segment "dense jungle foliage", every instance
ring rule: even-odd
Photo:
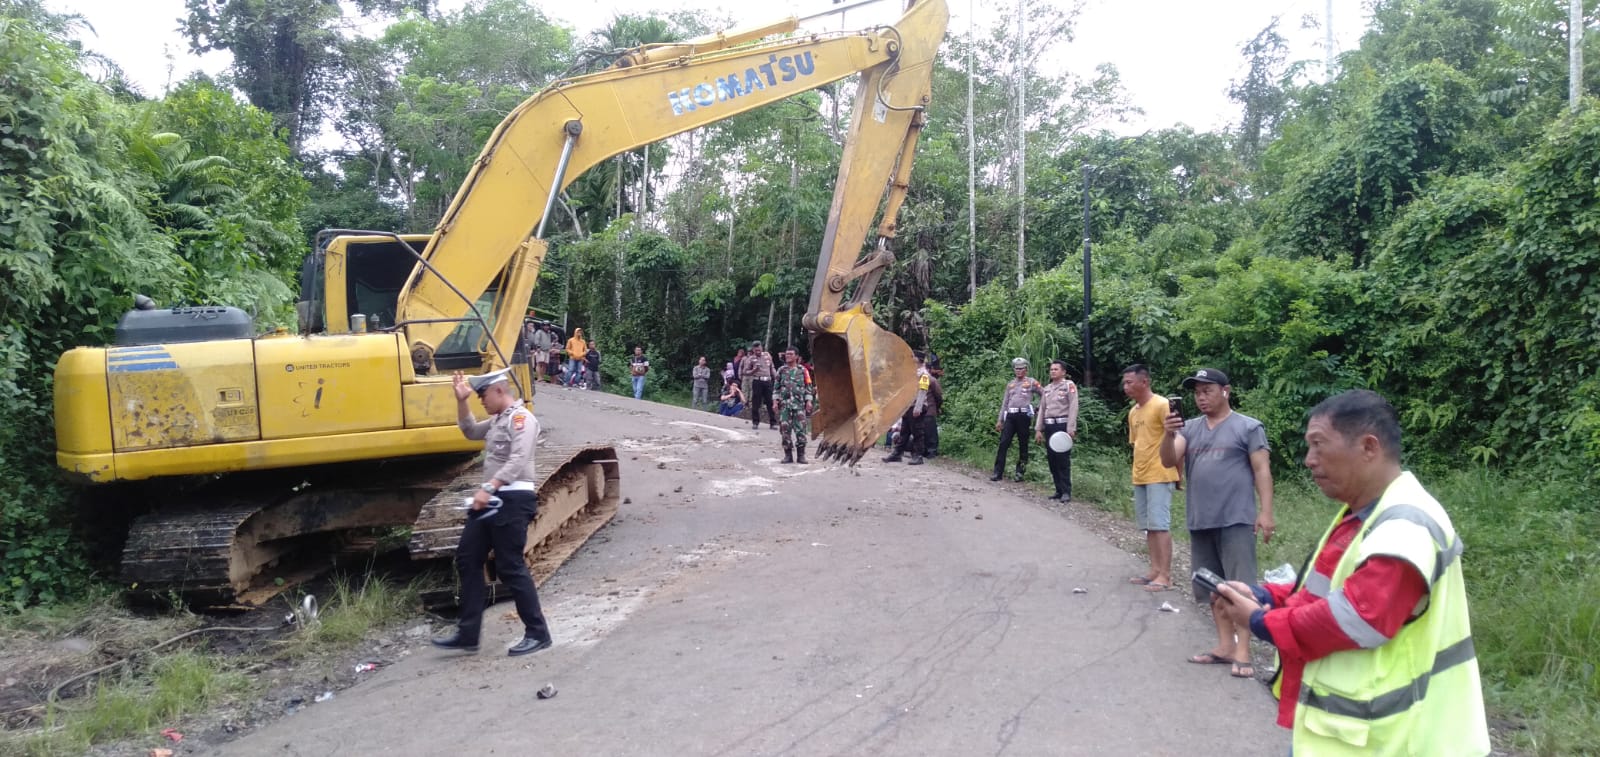
[[[1577,640],[1600,641],[1596,569],[1600,505],[1600,116],[1590,99],[1568,110],[1566,3],[1553,0],[1377,0],[1361,45],[1341,55],[1333,77],[1291,59],[1276,22],[1242,43],[1235,127],[1202,133],[1180,125],[1125,137],[1111,129],[1140,103],[1111,69],[1060,71],[1045,52],[1071,39],[1073,15],[1031,0],[1029,27],[1053,30],[1018,50],[1006,17],[976,40],[948,39],[878,312],[884,325],[943,356],[946,373],[945,447],[959,456],[992,446],[990,415],[1011,356],[1066,359],[1089,390],[1079,460],[1124,454],[1119,368],[1134,361],[1152,365],[1160,392],[1200,365],[1229,371],[1240,409],[1266,421],[1279,477],[1295,482],[1306,408],[1342,388],[1373,387],[1402,410],[1410,464],[1440,475],[1479,476],[1505,498],[1475,542],[1538,549],[1539,534],[1579,535],[1541,579],[1585,582],[1565,623]],[[725,20],[691,15],[619,16],[601,30],[572,30],[526,0],[477,0],[446,14],[428,0],[189,0],[181,25],[194,51],[228,50],[234,64],[218,81],[196,76],[159,93],[134,90],[111,62],[84,51],[90,29],[31,0],[0,0],[0,607],[53,602],[105,577],[87,552],[74,496],[52,467],[51,372],[57,356],[75,344],[104,344],[135,292],[165,303],[231,303],[253,312],[261,329],[292,324],[297,265],[319,227],[431,230],[490,131],[520,100],[558,76],[603,68],[619,48],[698,35]],[[653,359],[652,394],[679,391],[699,354],[720,365],[742,342],[797,343],[848,115],[851,84],[834,85],[616,158],[578,178],[558,204],[553,247],[532,306],[596,336],[613,372],[626,348],[642,343]],[[1518,708],[1504,693],[1531,680],[1581,694],[1563,715],[1595,722],[1600,682],[1593,665],[1552,653],[1488,675],[1497,705]],[[1094,354],[1083,366],[1082,184],[1090,171]],[[968,234],[968,73],[975,91],[975,234]],[[1582,92],[1590,97],[1600,61],[1595,9],[1590,9]],[[1017,124],[1018,75],[1027,80],[1024,127]]]

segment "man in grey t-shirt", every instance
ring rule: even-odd
[[[1269,542],[1274,532],[1273,497],[1268,448],[1262,422],[1231,410],[1229,402],[1231,387],[1225,372],[1207,367],[1181,382],[1184,388],[1193,390],[1195,403],[1202,415],[1186,421],[1174,413],[1166,419],[1160,453],[1162,464],[1174,468],[1181,459],[1187,480],[1186,516],[1191,538],[1191,564],[1194,569],[1207,568],[1227,580],[1257,581],[1255,542],[1257,534]],[[1230,664],[1234,677],[1255,677],[1249,654],[1249,630],[1235,628],[1227,613],[1216,609],[1209,590],[1194,586],[1197,601],[1211,601],[1219,641],[1210,651],[1188,658],[1192,664]]]

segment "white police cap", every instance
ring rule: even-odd
[[[481,392],[492,385],[509,382],[510,367],[476,376],[468,376],[468,383],[475,392]]]

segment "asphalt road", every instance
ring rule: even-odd
[[[1214,642],[1211,624],[1183,591],[1152,595],[1124,582],[1143,562],[1010,488],[940,466],[883,465],[872,455],[857,469],[783,465],[776,432],[709,414],[595,393],[549,389],[535,405],[551,444],[614,439],[622,459],[625,502],[616,521],[601,532],[540,590],[557,646],[530,657],[508,658],[501,653],[521,632],[505,603],[489,610],[483,649],[476,657],[421,648],[357,686],[219,748],[225,755],[506,754],[595,755],[865,755],[1286,754],[1288,733],[1273,726],[1273,702],[1261,684],[1229,677],[1227,666],[1196,666],[1183,660]],[[558,696],[538,701],[534,692],[550,683]],[[1164,600],[1182,611],[1158,612]]]

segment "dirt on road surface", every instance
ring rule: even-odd
[[[1147,593],[1125,581],[1145,564],[1033,499],[944,466],[882,465],[871,455],[859,468],[783,465],[777,432],[715,415],[591,392],[544,388],[535,403],[550,445],[614,439],[622,462],[624,503],[617,517],[540,589],[557,645],[531,657],[507,658],[502,652],[521,632],[503,604],[489,610],[482,653],[470,656],[421,648],[337,696],[211,751],[223,755],[477,754],[670,755],[1286,754],[1289,734],[1272,726],[1274,704],[1261,683],[1230,677],[1228,667],[1185,664],[1186,657],[1215,643],[1210,622],[1185,592]],[[549,683],[558,691],[553,699],[535,697]],[[1165,601],[1182,612],[1158,611]]]

